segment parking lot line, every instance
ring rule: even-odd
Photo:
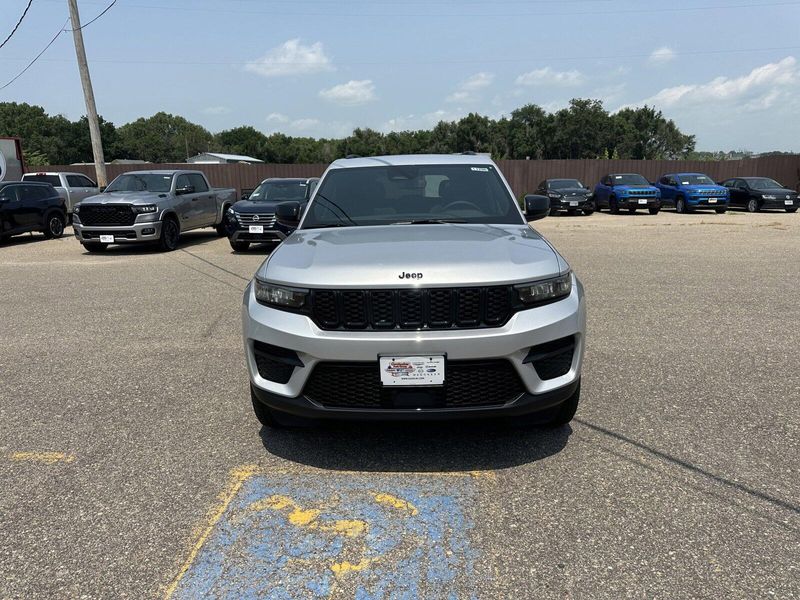
[[[310,598],[471,597],[473,551],[469,548],[468,533],[471,528],[462,508],[462,501],[471,495],[474,479],[487,477],[485,472],[443,473],[384,473],[336,471],[301,467],[297,469],[261,469],[250,465],[234,469],[216,504],[204,520],[183,565],[166,590],[164,598],[225,597]],[[450,481],[455,476],[463,483]]]
[[[32,462],[48,464],[63,463],[71,463],[76,459],[75,455],[61,452],[43,452],[21,451],[11,453],[9,457],[11,461],[28,462]]]

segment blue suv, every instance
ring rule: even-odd
[[[650,184],[641,174],[609,174],[602,177],[600,182],[595,187],[593,196],[596,209],[608,208],[611,213],[618,214],[623,207],[633,214],[638,209],[648,209],[651,215],[657,215],[661,207],[661,198],[659,189]]]
[[[715,184],[713,180],[706,175],[698,173],[679,173],[665,175],[660,178],[657,185],[661,193],[662,203],[674,206],[677,213],[689,213],[702,208],[714,209],[718,213],[724,213],[728,210],[729,198],[729,192],[726,187]]]

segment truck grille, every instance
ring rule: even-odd
[[[326,407],[364,409],[399,408],[456,408],[501,406],[518,398],[525,390],[517,372],[507,360],[496,359],[479,361],[447,361],[444,386],[395,389],[383,387],[380,380],[379,369],[377,362],[319,362],[310,375],[303,392],[306,397]],[[419,400],[419,405],[414,405],[414,400],[401,402],[399,394],[411,394]]]
[[[87,205],[81,204],[80,207],[79,217],[82,224],[90,226],[102,225],[115,226],[129,226],[135,224],[136,214],[132,210],[130,205]]]
[[[248,214],[236,213],[236,216],[240,223],[244,225],[262,225],[266,228],[270,228],[274,226],[276,219],[275,215],[270,213]]]
[[[514,289],[510,286],[494,287],[410,289],[394,290],[314,290],[311,294],[311,317],[321,329],[333,330],[340,329],[377,329],[381,330],[400,329],[437,329],[499,327],[505,324],[513,312]]]

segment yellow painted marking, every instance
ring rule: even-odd
[[[15,452],[11,454],[11,460],[18,461],[23,461],[38,462],[48,464],[53,464],[59,462],[71,463],[76,459],[75,455],[58,452]]]
[[[437,477],[443,477],[483,479],[496,480],[496,472],[485,470],[459,471],[431,472],[408,471],[402,472],[393,472],[377,473],[368,471],[338,470],[331,470],[305,466],[291,469],[279,468],[261,468],[257,471],[262,474],[287,475],[304,475],[302,474],[333,476],[366,476],[373,477],[377,475],[394,477],[405,476],[418,477],[422,476]]]
[[[293,525],[319,531],[343,535],[350,537],[355,537],[367,532],[367,523],[360,520],[336,520],[332,522],[319,521],[321,511],[316,509],[304,509],[288,496],[275,495],[253,503],[248,508],[255,511],[272,510],[282,510],[289,509],[288,521]]]
[[[419,512],[417,508],[410,502],[387,493],[378,493],[374,495],[375,501],[379,503],[408,513],[412,516],[416,516]]]
[[[333,573],[338,577],[348,573],[361,571],[369,566],[373,559],[363,558],[357,563],[352,563],[348,561],[344,561],[340,563],[335,563],[330,567]]]
[[[181,580],[188,571],[219,520],[223,515],[234,498],[245,482],[258,471],[258,466],[246,465],[234,469],[226,486],[218,496],[216,506],[212,508],[206,516],[202,526],[198,528],[198,534],[187,558],[170,584],[165,591],[164,598],[169,600],[175,592]]]

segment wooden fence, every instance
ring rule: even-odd
[[[716,181],[738,176],[760,176],[771,177],[786,186],[800,191],[800,155],[782,155],[730,161],[602,160],[499,160],[498,164],[517,196],[534,191],[542,180],[548,178],[577,178],[590,188],[606,173],[640,173],[653,182],[663,174],[677,172],[698,172],[707,174]],[[109,180],[124,172],[139,170],[162,169],[196,169],[204,171],[214,187],[235,187],[238,193],[255,188],[259,182],[268,177],[314,177],[322,174],[327,165],[323,164],[140,164],[115,165],[110,164],[107,168]],[[29,172],[52,171],[81,172],[96,180],[94,165],[53,165],[27,169]]]

